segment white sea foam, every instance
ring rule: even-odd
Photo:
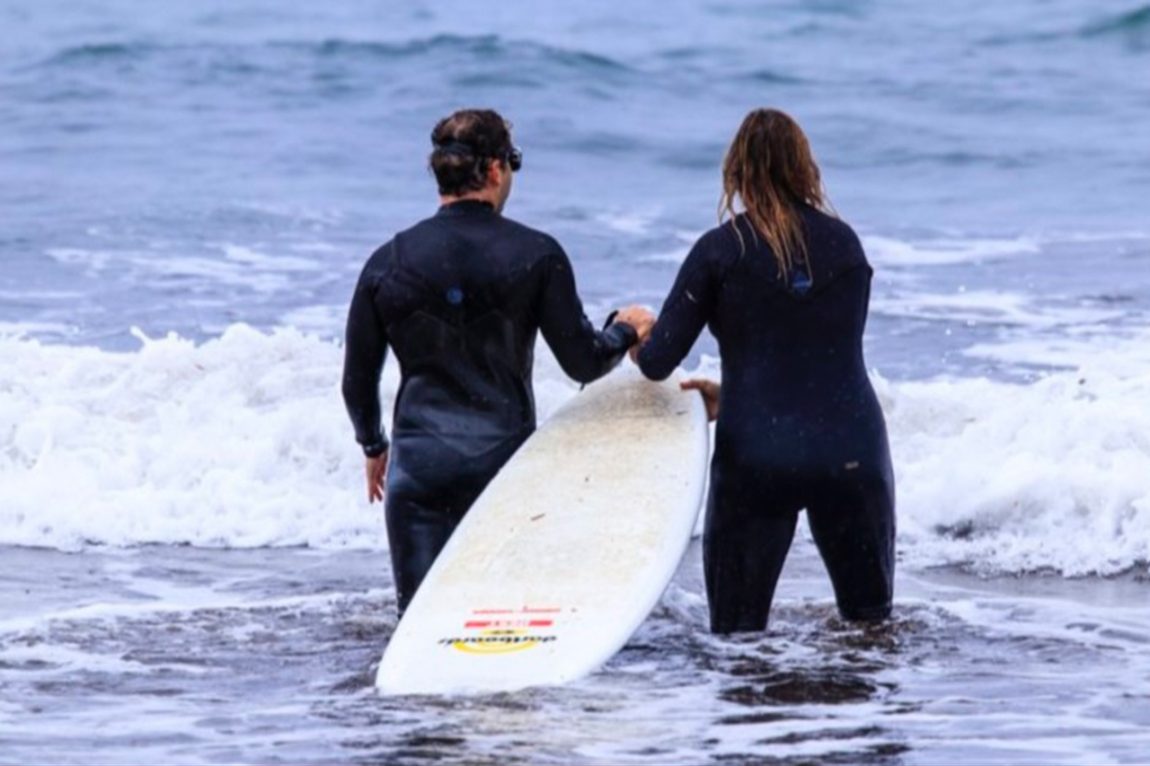
[[[309,306],[293,309],[282,316],[280,321],[284,326],[298,328],[307,332],[317,333],[323,335],[333,335],[342,332],[347,316],[348,308],[346,304],[330,304]]]
[[[340,357],[337,347],[288,330],[265,335],[243,326],[232,327],[219,339],[198,346],[176,337],[145,341],[141,351],[124,355],[85,348],[55,347],[14,339],[0,340],[6,363],[0,373],[0,540],[7,543],[73,548],[88,541],[118,545],[150,542],[232,546],[312,544],[380,544],[380,514],[361,501],[361,466],[337,393]],[[385,376],[385,396],[394,390],[394,373]]]
[[[254,268],[242,262],[194,256],[187,256],[158,258],[153,255],[128,257],[133,265],[164,276],[203,280],[222,285],[248,287],[259,292],[270,293],[288,290],[293,284],[287,273]]]
[[[1047,367],[1075,368],[1103,364],[1110,372],[1127,376],[1135,376],[1144,370],[1150,369],[1150,343],[1145,330],[1128,329],[1124,335],[1118,335],[1112,327],[1096,327],[1089,326],[1067,328],[1055,338],[1024,338],[994,343],[975,344],[962,352],[969,356],[996,360],[1008,363]]]
[[[108,252],[91,250],[80,248],[50,248],[44,252],[50,259],[66,265],[84,266],[90,273],[106,268],[116,255]]]
[[[0,336],[19,337],[42,335],[52,335],[65,336],[73,334],[77,331],[75,327],[60,322],[26,321],[16,322],[0,321]]]
[[[595,220],[614,231],[626,234],[637,235],[645,235],[649,233],[657,215],[657,210],[633,210],[623,211],[613,210],[599,213],[595,215]]]
[[[0,338],[0,354],[7,363],[0,368],[0,543],[72,548],[86,544],[187,543],[212,546],[321,545],[383,546],[380,507],[369,508],[363,500],[362,464],[338,392],[343,352],[337,345],[288,329],[265,334],[238,324],[216,339],[200,345],[172,336],[154,341],[139,334],[144,347],[136,353],[111,353],[89,348],[50,346],[16,338]],[[546,356],[539,365],[544,376],[536,390],[544,414],[573,392]],[[389,404],[397,383],[394,363],[386,366],[381,394]]]
[[[989,290],[958,290],[952,293],[911,292],[897,288],[875,296],[872,302],[872,311],[890,317],[899,317],[1042,329],[1101,324],[1119,319],[1126,315],[1125,311],[1085,306],[1041,304],[1032,296],[1016,292]]]
[[[945,380],[894,384],[880,379],[877,383],[890,429],[898,482],[901,550],[909,561],[920,564],[963,562],[995,570],[1016,571],[1051,568],[1070,575],[1115,573],[1150,563],[1150,407],[1150,367],[1079,355],[1090,360],[1073,371],[1052,374],[1028,386],[979,380]]]
[[[1036,253],[1040,248],[1039,241],[1029,237],[1003,239],[937,238],[918,241],[906,241],[886,237],[869,235],[861,238],[870,261],[887,266],[920,266],[947,265],[982,261]]]
[[[869,260],[878,266],[893,267],[941,266],[985,261],[1033,254],[1040,251],[1041,245],[1039,240],[1029,237],[998,239],[976,238],[931,238],[919,240],[902,240],[883,236],[865,235],[861,239]],[[642,261],[682,263],[690,247],[679,249],[648,254],[642,257]],[[696,240],[703,232],[675,231],[676,238],[688,245]],[[602,222],[610,224],[604,217]],[[621,221],[631,220],[625,217]]]
[[[654,252],[639,256],[638,261],[646,263],[661,263],[682,264],[685,260],[689,252],[689,248],[685,246],[684,247],[662,252]]]
[[[266,271],[295,272],[306,272],[320,270],[323,266],[314,259],[280,255],[270,255],[248,247],[228,243],[221,246],[225,256],[230,261]]]
[[[1077,359],[1071,370],[1052,373],[1030,384],[963,378],[894,382],[872,375],[888,425],[896,476],[900,557],[913,566],[964,564],[986,572],[1057,571],[1065,575],[1113,574],[1150,565],[1150,407],[1150,331],[1131,338],[1083,342],[1074,352],[1068,339],[1059,344],[1065,359]],[[717,378],[718,361],[704,356],[699,372]]]
[[[207,546],[312,545],[326,547],[384,547],[380,507],[368,507],[363,497],[361,461],[338,392],[342,355],[339,345],[288,328],[267,334],[235,325],[217,339],[198,345],[180,338],[146,339],[135,354],[46,345],[26,339],[0,338],[0,353],[7,362],[0,370],[0,543],[74,548],[88,544],[188,543]],[[898,482],[900,551],[908,564],[923,565],[961,562],[1004,572],[1051,568],[1070,575],[1119,572],[1150,561],[1150,373],[1150,333],[1126,341],[1092,342],[1075,372],[1059,372],[1027,385],[972,379],[894,382],[875,377],[890,429]],[[576,391],[542,345],[538,357],[535,392],[544,418]],[[383,390],[386,411],[396,386],[395,364],[386,365]],[[714,374],[714,360],[703,359],[699,372]]]

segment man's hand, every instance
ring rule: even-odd
[[[388,461],[388,451],[377,457],[367,457],[365,468],[367,483],[369,502],[383,501]]]
[[[630,350],[631,361],[636,361],[639,349],[648,339],[656,321],[656,315],[651,311],[642,306],[634,305],[619,310],[615,317],[615,321],[625,323],[634,328],[638,336],[638,341]]]
[[[720,384],[711,380],[701,379],[691,379],[680,383],[681,390],[696,390],[700,392],[703,398],[707,414],[708,420],[712,422],[718,418],[719,410]]]

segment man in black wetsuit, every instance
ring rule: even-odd
[[[536,427],[532,380],[533,350],[540,330],[566,374],[584,384],[607,374],[639,338],[635,325],[648,330],[651,320],[636,308],[626,310],[631,324],[616,320],[599,333],[585,317],[567,254],[553,238],[500,215],[522,160],[503,118],[491,110],[462,110],[439,122],[433,130],[430,164],[438,183],[442,204],[437,214],[398,234],[369,258],[355,291],[348,316],[343,394],[357,437],[365,453],[369,501],[385,499],[385,513],[400,615],[406,608],[428,569],[475,498]],[[378,384],[388,345],[399,360],[401,379],[395,403],[391,443],[382,428]]]

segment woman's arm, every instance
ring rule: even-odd
[[[713,235],[704,235],[694,246],[684,262],[647,341],[639,350],[637,362],[643,374],[653,380],[662,380],[668,377],[687,355],[704,327],[712,316],[717,292],[711,240]]]

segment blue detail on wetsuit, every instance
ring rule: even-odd
[[[811,288],[813,284],[812,280],[806,268],[801,266],[796,266],[791,278],[791,291],[798,295],[805,295]]]
[[[865,368],[862,345],[872,272],[856,234],[844,223],[804,205],[800,210],[810,258],[804,280],[783,281],[771,249],[742,216],[703,235],[688,254],[638,363],[650,378],[665,379],[682,361],[706,325],[718,341],[722,368],[721,399],[704,536],[704,565],[713,631],[763,630],[800,509],[807,509],[812,533],[832,580],[840,612],[847,618],[882,619],[890,613],[894,566],[894,485],[885,421]],[[732,226],[742,227],[741,243]]]

